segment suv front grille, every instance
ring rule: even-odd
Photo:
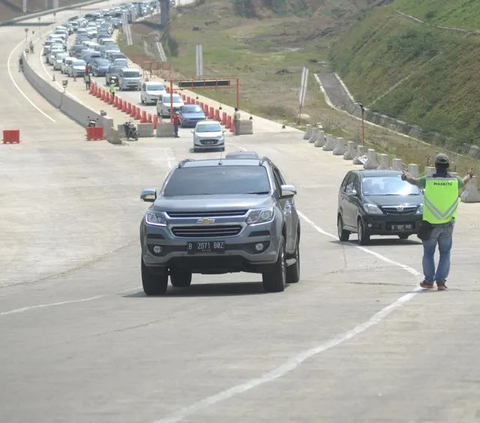
[[[247,214],[248,210],[225,210],[223,211],[203,211],[181,212],[167,212],[167,215],[171,218],[188,218],[213,217],[211,218],[218,217],[226,217],[239,216],[243,216]]]
[[[411,214],[415,213],[418,207],[416,206],[383,206],[382,209],[387,215],[402,215]]]
[[[240,233],[242,229],[242,225],[211,225],[207,226],[175,226],[172,228],[172,232],[175,236],[180,237],[187,237],[192,238],[199,237],[217,237],[234,236]]]

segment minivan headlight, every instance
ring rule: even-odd
[[[150,211],[147,211],[145,216],[145,220],[148,225],[157,226],[166,226],[166,221],[162,213]]]
[[[369,203],[367,203],[362,206],[367,214],[377,215],[379,214],[383,214],[379,207],[377,205]]]
[[[250,211],[250,212],[246,220],[247,224],[251,225],[253,224],[266,223],[272,221],[274,215],[273,208],[267,208],[269,209],[264,209],[254,210]]]

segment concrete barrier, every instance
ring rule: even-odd
[[[107,141],[111,143],[111,144],[115,144],[117,145],[122,144],[122,140],[117,130],[113,129],[112,129],[108,137],[106,137]]]
[[[477,187],[477,176],[473,176],[473,178],[467,183],[463,192],[461,195],[461,201],[467,203],[475,203],[480,202],[480,194]]]
[[[336,137],[330,134],[327,134],[326,137],[326,141],[324,146],[323,147],[323,151],[333,151],[336,145]]]
[[[161,138],[169,137],[173,137],[175,136],[174,127],[173,123],[165,122],[160,123],[160,121],[157,125],[156,132],[156,137],[163,137]]]
[[[388,158],[388,155],[386,154],[379,154],[379,166],[376,168],[379,170],[385,170],[390,169]]]
[[[353,160],[355,156],[355,142],[353,141],[348,141],[346,150],[343,156],[344,160]]]
[[[427,176],[432,176],[435,172],[435,167],[426,166],[424,171],[424,175]]]
[[[154,127],[153,123],[138,123],[137,125],[137,129],[139,138],[148,137],[153,137],[154,135]]]
[[[340,137],[338,139],[337,137],[337,142],[336,146],[333,151],[333,155],[339,156],[341,155],[343,156],[344,155],[346,151],[346,147],[344,138]]]
[[[318,139],[315,141],[314,146],[317,147],[323,147],[326,141],[326,137],[324,131],[319,129],[318,132]]]
[[[238,135],[248,135],[253,134],[253,120],[241,120],[238,122],[238,126],[239,132],[238,130]]]
[[[315,143],[318,139],[319,130],[317,126],[313,126],[312,129],[309,140],[309,143]]]
[[[356,149],[356,154],[353,160],[353,164],[358,165],[362,165],[366,162],[367,158],[365,151],[365,146],[361,145],[358,145]]]
[[[308,124],[306,126],[306,131],[303,137],[303,140],[309,140],[311,136],[312,132],[312,125]]]
[[[50,103],[56,108],[60,108],[62,100],[63,93],[50,84],[50,83],[38,75],[30,66],[24,55],[24,69],[23,73],[28,82]]]
[[[401,159],[395,158],[392,161],[392,168],[393,170],[402,171],[403,169],[403,163]]]
[[[368,170],[377,169],[378,165],[376,158],[376,153],[374,149],[368,149],[367,152],[367,159],[364,164],[364,169]]]
[[[419,168],[418,164],[409,164],[408,167],[408,173],[409,175],[414,177],[417,178],[419,177]]]

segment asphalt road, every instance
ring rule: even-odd
[[[374,239],[369,248],[358,248],[354,241],[340,245],[336,238],[335,217],[338,186],[346,171],[354,165],[304,142],[296,132],[227,138],[227,150],[249,149],[269,156],[299,190],[297,205],[302,214],[302,281],[279,294],[264,294],[258,275],[195,276],[191,289],[170,289],[166,298],[145,298],[140,284],[138,226],[147,205],[138,200],[141,188],[160,185],[166,171],[179,160],[190,156],[191,138],[187,132],[179,139],[149,139],[123,146],[84,141],[84,130],[54,110],[18,75],[14,50],[10,73],[26,99],[13,83],[0,85],[2,127],[20,127],[24,136],[20,145],[0,145],[0,340],[0,421],[9,423],[94,422],[148,423],[159,422],[352,422],[479,422],[480,369],[476,362],[480,341],[478,337],[478,274],[480,255],[476,243],[480,235],[479,204],[461,204],[456,232],[449,292],[418,293],[421,246],[416,240]],[[23,27],[0,28],[2,81],[10,81],[7,58],[24,36]]]

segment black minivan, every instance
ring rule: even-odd
[[[363,245],[369,243],[371,235],[394,235],[405,241],[410,235],[417,233],[422,219],[422,213],[423,193],[419,188],[401,179],[402,172],[393,170],[354,170],[347,173],[340,187],[338,198],[337,225],[339,241],[348,241],[350,233],[358,233],[358,244]]]

